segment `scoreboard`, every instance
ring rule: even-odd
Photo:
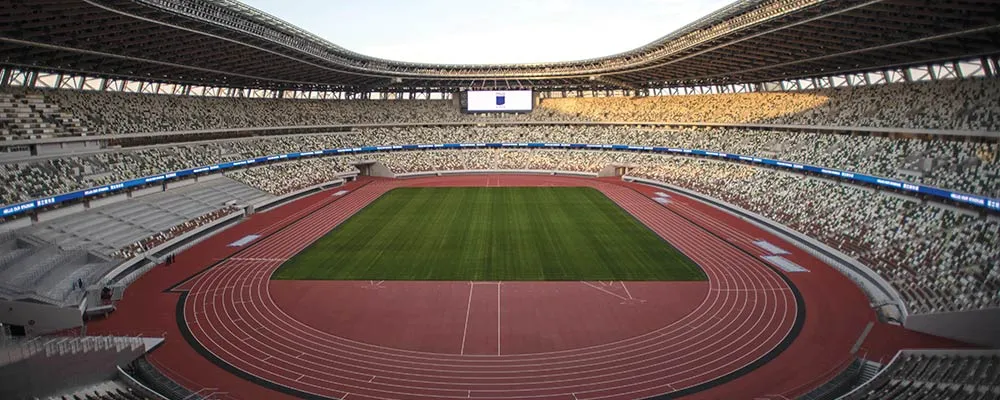
[[[471,90],[466,92],[463,111],[471,113],[492,112],[530,112],[533,108],[534,98],[531,90],[496,90],[474,91]]]

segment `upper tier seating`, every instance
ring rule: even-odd
[[[0,140],[44,138],[48,137],[85,135],[89,133],[89,129],[79,118],[61,110],[58,104],[52,101],[47,101],[43,94],[32,91],[28,93],[0,93]]]
[[[451,100],[347,100],[248,99],[61,90],[39,90],[8,87],[0,95],[0,138],[10,139],[89,134],[121,134],[231,128],[373,123],[481,121],[639,121],[717,123],[759,123],[1000,131],[1000,79],[984,78],[879,85],[811,91],[679,96],[588,98],[545,98],[532,114],[461,114]]]
[[[546,99],[541,107],[578,120],[601,121],[667,121],[671,122],[764,123],[802,125],[826,125],[852,127],[871,127],[1000,131],[1000,79],[977,79],[880,85],[797,92],[673,96],[627,98],[623,97]]]

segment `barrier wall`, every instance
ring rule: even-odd
[[[48,221],[59,218],[65,216],[85,211],[86,209],[83,204],[74,204],[68,206],[57,209],[50,211],[38,214],[38,222]]]
[[[945,312],[929,314],[909,315],[905,321],[904,326],[909,329],[933,335],[945,337],[992,348],[1000,348],[1000,309],[996,308],[953,312]]]
[[[19,325],[24,326],[28,336],[32,336],[79,327],[83,325],[82,313],[80,309],[72,307],[62,307],[25,301],[11,300],[0,300],[0,323],[12,325]]]
[[[114,195],[103,198],[94,199],[89,202],[89,208],[95,208],[115,203],[122,201],[128,200],[127,194],[122,194]]]
[[[772,159],[693,149],[612,144],[546,143],[449,143],[445,144],[418,144],[330,149],[282,154],[210,165],[151,176],[6,206],[0,210],[0,215],[5,217],[20,214],[31,210],[106,193],[119,191],[183,177],[208,173],[215,173],[234,168],[239,168],[267,162],[282,161],[309,157],[405,150],[479,148],[535,148],[627,151],[700,156],[765,165],[792,171],[804,171],[831,176],[853,181],[946,199],[994,211],[1000,211],[1000,199],[968,194],[881,177]],[[133,192],[133,196],[144,194],[144,190]]]

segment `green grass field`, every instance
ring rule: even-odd
[[[274,275],[275,279],[398,280],[470,280],[474,281],[611,280],[639,281],[654,280],[705,280],[705,275],[693,262],[595,189],[572,187],[545,187],[463,188],[398,188],[387,193],[284,264]]]

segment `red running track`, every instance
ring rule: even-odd
[[[388,190],[399,185],[415,185],[420,181],[377,181],[291,225],[209,270],[194,282],[186,298],[184,318],[194,338],[213,355],[255,377],[306,393],[327,397],[436,399],[453,398],[569,398],[586,399],[647,397],[686,389],[734,372],[770,352],[791,331],[797,310],[791,288],[769,267],[632,190],[600,181],[545,177],[538,182],[544,185],[588,185],[597,188],[703,267],[709,277],[709,290],[701,305],[681,319],[652,331],[607,344],[569,350],[523,354],[503,354],[504,331],[499,311],[495,325],[484,327],[488,331],[496,330],[496,348],[492,357],[483,357],[482,348],[472,354],[418,352],[347,339],[297,321],[274,303],[269,288],[269,277],[279,265]],[[497,303],[483,306],[496,308],[502,303],[503,283],[496,283]],[[526,185],[531,179],[507,179],[507,184]],[[568,296],[564,306],[569,310],[575,303]],[[507,283],[511,285],[543,285],[547,283]],[[519,318],[517,313],[507,313],[507,320]],[[396,307],[407,308],[411,302],[400,302]],[[352,306],[364,309],[367,304],[358,302]],[[489,310],[475,315],[493,315]]]
[[[95,329],[121,332],[121,317],[128,315],[147,331],[164,325],[168,315],[135,309],[132,298],[152,296],[135,290],[180,282],[181,277],[239,250],[222,246],[250,232],[266,236],[176,288],[185,292],[176,315],[185,326],[166,326],[168,335],[188,333],[194,349],[170,340],[150,358],[169,375],[190,387],[216,387],[238,398],[281,397],[282,393],[337,398],[517,398],[556,399],[641,398],[671,393],[701,398],[793,397],[819,385],[849,359],[848,350],[872,315],[863,296],[847,279],[795,248],[737,218],[679,195],[666,207],[649,199],[657,189],[610,180],[539,176],[502,175],[367,181],[347,187],[352,193],[335,200],[326,191],[277,210],[255,216],[182,254],[173,270],[155,270],[130,288],[117,314]],[[438,283],[408,282],[269,282],[268,277],[283,262],[391,188],[403,185],[501,185],[590,186],[598,189],[698,263],[709,274],[709,283],[668,294],[651,283],[567,282]],[[749,242],[763,238],[793,253],[785,256],[811,270],[784,277],[758,259],[764,252]],[[425,319],[421,329],[406,329],[411,321]],[[161,309],[168,301],[159,299],[150,309]],[[199,350],[217,365],[191,353]],[[530,313],[539,298],[547,301]],[[176,301],[176,294],[156,293]],[[797,300],[794,286],[804,292]],[[368,298],[358,302],[362,289]],[[441,331],[423,328],[445,326]]]

